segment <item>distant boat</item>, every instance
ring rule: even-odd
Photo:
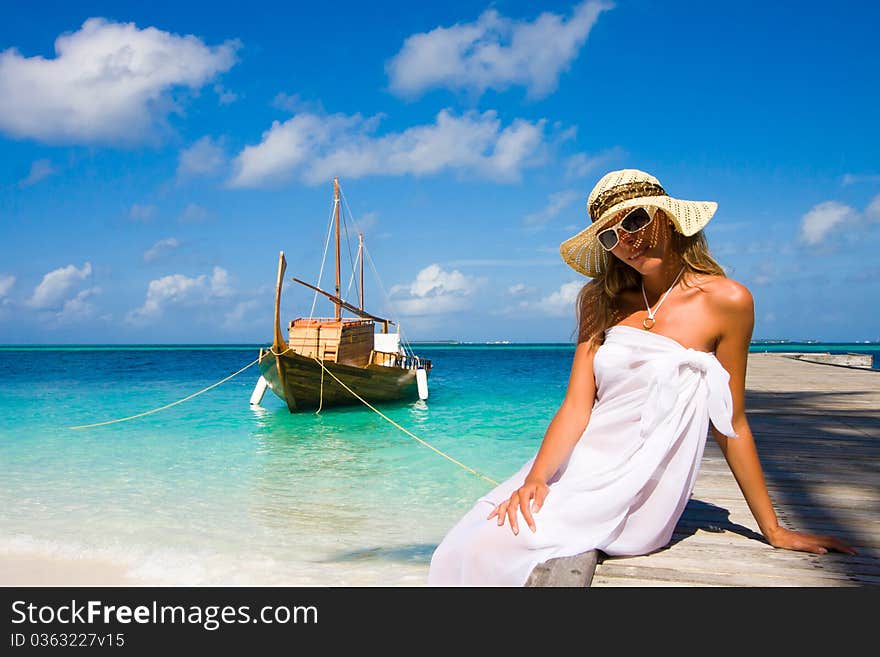
[[[259,404],[267,387],[285,403],[291,412],[363,403],[351,391],[371,403],[428,398],[427,377],[432,367],[431,361],[406,352],[400,341],[400,332],[390,333],[388,327],[396,322],[367,313],[363,307],[363,235],[359,234],[358,261],[360,265],[360,303],[356,306],[340,298],[340,192],[338,179],[334,178],[334,209],[336,244],[335,295],[296,278],[292,280],[322,294],[335,304],[334,318],[297,318],[289,322],[286,335],[281,329],[280,301],[286,262],[283,250],[280,254],[276,287],[274,339],[271,348],[260,350],[259,363],[262,375],[251,397],[251,404]],[[343,308],[357,317],[351,318],[341,316]],[[376,333],[377,324],[381,326],[381,332]]]

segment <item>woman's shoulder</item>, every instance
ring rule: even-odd
[[[691,284],[705,293],[708,301],[719,309],[731,311],[746,311],[753,308],[753,301],[752,294],[745,285],[725,276],[699,273],[691,276]]]

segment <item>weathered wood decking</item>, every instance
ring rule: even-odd
[[[594,552],[548,562],[534,569],[527,586],[875,586],[880,585],[880,372],[812,363],[772,354],[749,354],[747,381],[747,412],[772,500],[781,524],[791,529],[839,536],[859,550],[857,557],[831,553],[820,555],[774,549],[763,539],[733,476],[713,438],[709,437],[695,490],[669,546],[646,556],[613,558]]]

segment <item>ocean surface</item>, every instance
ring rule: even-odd
[[[70,427],[128,416],[170,403],[215,383],[256,358],[256,345],[226,346],[0,347],[0,554],[99,560],[119,565],[135,583],[178,585],[423,585],[433,547],[466,510],[493,486],[435,454],[365,407],[354,407],[293,414],[268,390],[261,408],[249,408],[248,400],[259,373],[256,367],[188,402],[136,420],[80,431]],[[573,345],[415,344],[415,352],[433,360],[429,400],[385,405],[380,410],[422,439],[496,481],[504,480],[534,454],[566,390]],[[783,344],[756,344],[752,350],[872,352],[876,369],[880,344]]]

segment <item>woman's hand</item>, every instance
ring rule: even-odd
[[[768,533],[766,537],[773,547],[822,554],[828,553],[828,549],[856,556],[857,551],[836,537],[825,535],[818,535],[799,532],[778,527],[773,531]]]
[[[505,515],[509,518],[511,529],[516,536],[519,532],[517,510],[521,511],[526,522],[534,534],[536,528],[532,514],[539,511],[549,491],[547,484],[542,480],[526,479],[525,483],[518,489],[512,493],[509,499],[501,502],[488,516],[487,520],[491,519],[497,515],[498,519],[498,526],[503,526]]]

